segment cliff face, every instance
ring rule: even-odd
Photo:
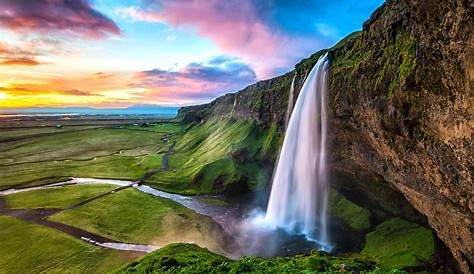
[[[364,32],[330,54],[333,61],[330,77],[330,98],[332,98],[334,143],[343,145],[333,146],[335,155],[334,168],[344,173],[352,174],[362,172],[381,177],[404,195],[417,210],[426,215],[430,224],[452,252],[465,272],[472,271],[473,252],[472,215],[474,208],[473,196],[474,186],[472,180],[473,163],[472,130],[472,105],[473,27],[472,8],[467,1],[389,1],[374,13],[364,25]]]
[[[474,186],[472,180],[474,150],[472,144],[473,115],[474,41],[472,34],[474,21],[473,14],[474,4],[468,0],[389,0],[375,12],[364,25],[362,32],[353,34],[328,51],[332,62],[329,81],[329,90],[331,117],[331,155],[332,179],[336,188],[345,195],[369,207],[379,208],[387,214],[398,215],[423,223],[413,208],[424,215],[433,229],[450,250],[464,272],[473,271],[473,236]],[[186,121],[199,121],[218,116],[222,116],[255,121],[263,127],[275,125],[283,132],[288,107],[290,84],[295,75],[295,99],[308,72],[323,52],[319,52],[298,64],[293,72],[275,78],[259,82],[235,94],[226,95],[209,104],[181,109],[179,115]]]

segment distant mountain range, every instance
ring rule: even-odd
[[[156,105],[150,105],[146,104],[144,105],[136,105],[125,108],[103,108],[81,107],[36,107],[30,108],[0,109],[0,114],[68,114],[91,115],[148,115],[171,116],[171,117],[176,115],[179,107],[167,107]]]

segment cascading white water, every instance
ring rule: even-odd
[[[318,242],[323,250],[329,250],[328,219],[327,207],[329,190],[328,181],[327,152],[327,115],[326,82],[329,60],[326,53],[318,61],[311,71],[303,85],[290,118],[282,148],[274,175],[272,188],[265,218],[266,223],[276,227],[280,227],[293,232],[304,233],[308,238]]]

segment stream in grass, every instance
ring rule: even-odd
[[[317,248],[314,242],[310,241],[303,235],[293,234],[280,230],[262,227],[248,222],[248,215],[260,215],[254,211],[250,211],[240,204],[236,203],[232,203],[224,205],[217,203],[205,202],[211,199],[217,200],[222,197],[208,195],[188,196],[170,193],[158,190],[146,185],[141,185],[135,182],[122,180],[87,178],[74,178],[64,182],[26,188],[11,189],[0,191],[1,196],[22,192],[62,187],[76,185],[99,184],[110,184],[125,188],[132,187],[140,191],[156,197],[164,198],[172,200],[187,208],[192,210],[199,214],[211,217],[216,223],[220,225],[229,236],[230,240],[222,250],[226,250],[225,255],[236,258],[246,255],[250,255],[266,257],[293,255],[303,253],[309,253],[312,249]],[[126,250],[142,252],[150,252],[159,248],[159,246],[117,242],[111,242],[101,241],[90,237],[78,236],[83,240],[102,247],[120,250]]]

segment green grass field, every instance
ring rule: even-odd
[[[0,132],[0,142],[6,140],[10,140],[16,138],[22,138],[33,137],[41,135],[61,133],[71,131],[83,130],[97,128],[102,126],[86,125],[83,126],[69,126],[61,128],[57,128],[52,126],[46,127],[42,127],[20,128],[16,128],[2,129]]]
[[[20,274],[27,273],[106,273],[123,265],[137,257],[137,255],[130,252],[121,252],[112,250],[108,250],[88,244],[67,235],[48,228],[37,225],[27,223],[12,217],[0,216],[0,273],[6,273],[11,274],[16,273]]]
[[[182,125],[174,123],[164,123],[162,124],[153,124],[148,127],[132,126],[102,128],[91,128],[86,126],[70,127],[51,132],[53,129],[30,129],[30,128],[10,130],[7,132],[14,133],[11,138],[22,136],[15,141],[0,142],[0,190],[16,186],[29,186],[65,180],[69,177],[91,177],[136,180],[145,175],[148,171],[160,168],[163,155],[168,149],[172,142],[181,135]],[[169,136],[167,143],[161,139],[165,136]],[[10,136],[6,133],[3,133],[0,137]]]
[[[145,127],[144,126],[136,125],[127,125],[125,128],[129,129],[147,131],[163,133],[172,133],[177,134],[183,131],[183,125],[182,125],[178,123],[168,122],[170,123],[162,123],[152,124]]]
[[[69,206],[74,205],[91,198],[112,191],[118,187],[114,185],[107,185],[75,185],[63,187],[46,189],[31,191],[21,192],[5,196],[5,199],[9,208],[65,208]]]
[[[211,218],[200,215],[168,199],[156,197],[143,193],[135,189],[126,189],[98,199],[77,208],[64,211],[50,217],[51,220],[75,226],[106,237],[125,242],[157,245],[161,246],[173,242],[196,242],[216,250],[219,246],[221,230],[214,224]]]
[[[26,139],[13,142],[4,143],[0,148],[2,157],[10,159],[8,165],[24,163],[67,160],[89,160],[96,157],[109,156],[117,153],[121,150],[127,150],[134,149],[138,147],[146,147],[152,145],[157,145],[161,143],[160,134],[152,132],[121,129],[113,129],[100,128],[95,129],[66,132],[59,134],[43,136],[31,139]],[[153,151],[153,148],[148,149]]]

